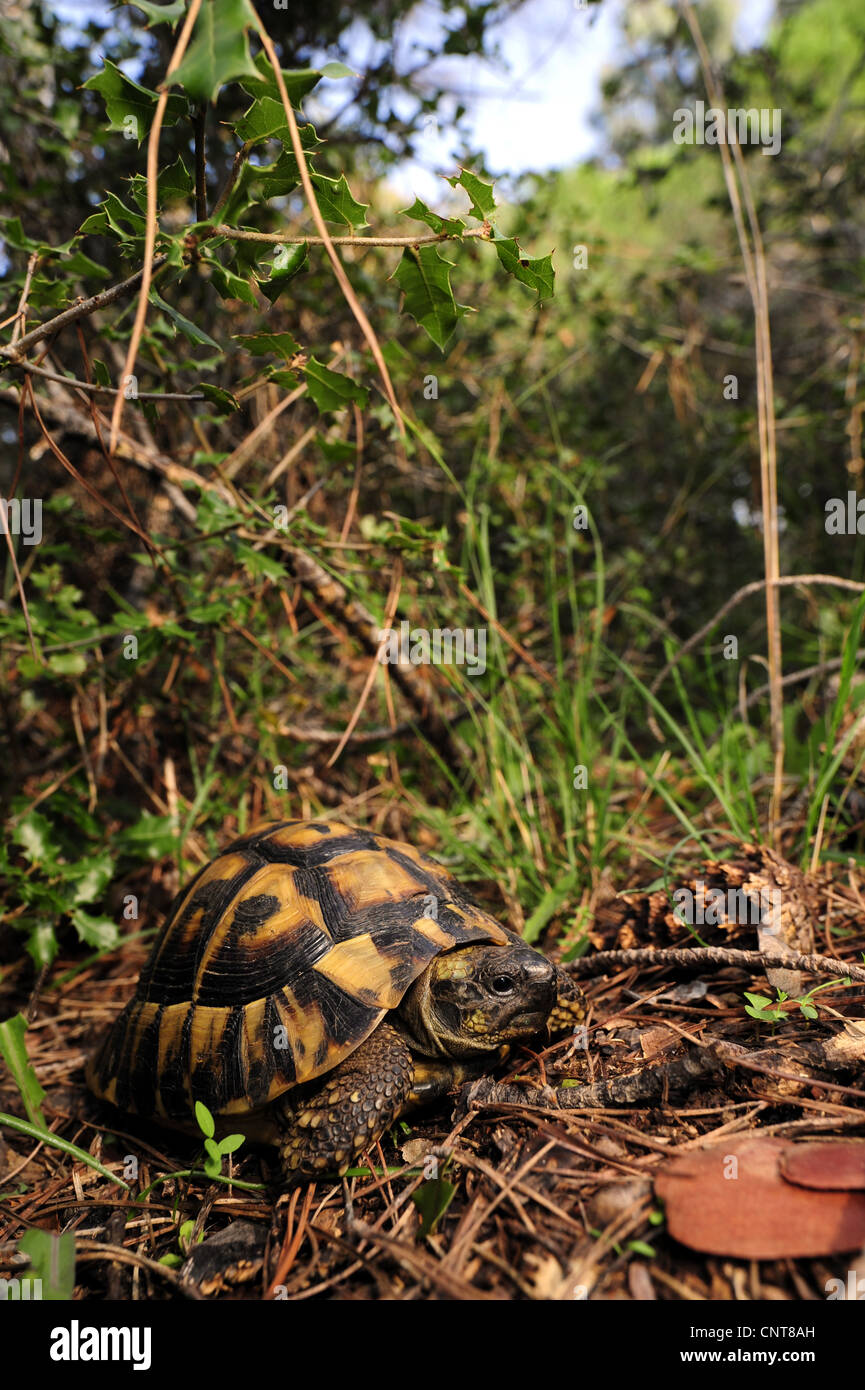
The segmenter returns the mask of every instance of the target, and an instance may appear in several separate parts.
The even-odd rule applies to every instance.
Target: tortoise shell
[[[406,844],[339,823],[286,821],[269,823],[234,841],[177,896],[140,977],[135,995],[118,1018],[88,1070],[88,1083],[98,1096],[140,1116],[188,1122],[199,1099],[216,1115],[241,1114],[261,1108],[289,1089],[331,1070],[365,1040],[437,954],[473,942],[508,944],[520,940],[475,905],[447,871]]]

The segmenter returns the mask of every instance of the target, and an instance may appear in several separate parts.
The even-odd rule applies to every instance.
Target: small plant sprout
[[[818,1011],[813,1002],[814,996],[821,991],[839,984],[849,985],[853,982],[848,977],[830,980],[816,986],[799,998],[790,998],[785,991],[777,989],[775,1002],[765,996],[745,991],[745,998],[749,1001],[744,1011],[759,1022],[774,1024],[785,1020],[788,1016],[788,1010],[783,1006],[798,1007],[806,1020],[812,1021],[818,1018]]]
[[[199,1100],[195,1105],[195,1115],[196,1121],[204,1137],[204,1145],[206,1156],[203,1169],[209,1177],[218,1177],[222,1175],[222,1165],[223,1157],[237,1151],[244,1141],[245,1136],[241,1134],[232,1134],[225,1137],[218,1142],[214,1139],[215,1131],[215,1122],[210,1110]]]

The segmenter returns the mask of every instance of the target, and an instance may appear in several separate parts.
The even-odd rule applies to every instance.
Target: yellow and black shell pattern
[[[215,1114],[240,1114],[259,1109],[290,1088],[329,1071],[359,1046],[437,954],[474,941],[508,945],[518,939],[470,901],[449,873],[408,845],[339,823],[288,821],[269,823],[234,841],[177,896],[140,977],[137,989],[88,1068],[88,1084],[99,1097],[140,1116],[188,1122],[199,1099]]]

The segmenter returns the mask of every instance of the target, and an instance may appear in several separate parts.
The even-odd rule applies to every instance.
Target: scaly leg
[[[343,1175],[358,1155],[373,1145],[390,1127],[402,1111],[412,1090],[414,1061],[403,1037],[389,1024],[382,1022],[365,1042],[324,1078],[321,1088],[294,1105],[287,1096],[281,1118],[283,1136],[279,1149],[286,1185],[332,1172]]]

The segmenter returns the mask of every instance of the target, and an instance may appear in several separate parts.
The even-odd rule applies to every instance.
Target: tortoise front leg
[[[559,967],[556,968],[557,1001],[549,1016],[547,1025],[551,1034],[555,1035],[574,1030],[585,1019],[587,1012],[587,1003],[583,992],[570,974]]]
[[[283,1136],[278,1148],[286,1185],[332,1172],[344,1175],[354,1158],[374,1144],[397,1119],[411,1094],[414,1065],[410,1050],[400,1033],[384,1021],[358,1049],[327,1075],[319,1089],[293,1105],[290,1094],[284,1099],[281,1117]]]

